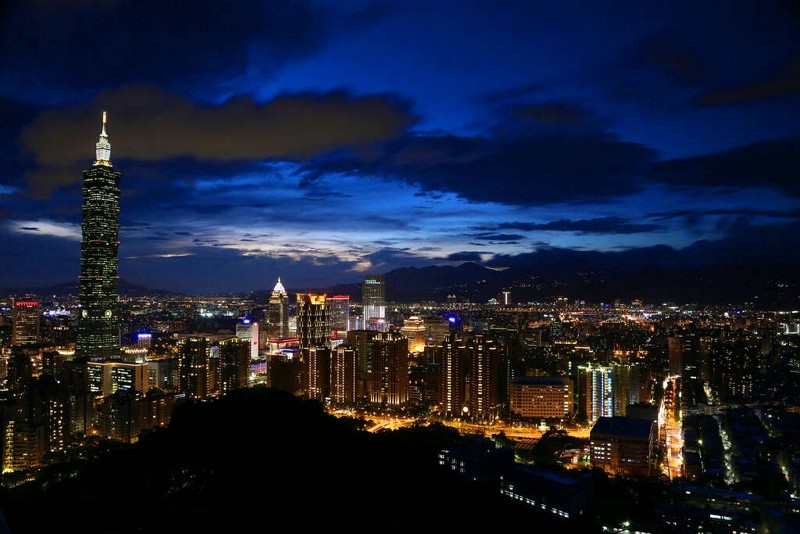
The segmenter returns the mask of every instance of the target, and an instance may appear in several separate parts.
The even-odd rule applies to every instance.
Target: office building
[[[246,318],[236,324],[236,337],[248,342],[248,353],[251,360],[257,360],[259,356],[259,326],[257,322],[247,318]]]
[[[362,288],[362,325],[364,329],[375,330],[384,330],[386,327],[386,319],[385,279],[384,275],[365,275]]]
[[[350,297],[347,295],[335,295],[326,298],[329,310],[329,319],[331,331],[331,339],[340,340],[345,338],[349,329]]]
[[[272,291],[268,304],[266,325],[267,333],[267,338],[277,340],[289,338],[289,297],[279,277],[277,282]]]
[[[330,331],[329,312],[325,295],[305,294],[297,294],[297,330],[299,353],[302,364],[302,390],[306,397],[323,401],[329,396],[330,375]]]
[[[87,362],[87,373],[89,380],[89,391],[97,397],[105,397],[113,394],[118,390],[128,391],[134,394],[142,395],[146,393],[150,386],[150,376],[148,363],[131,363],[118,361],[108,362]]]
[[[297,294],[297,330],[298,342],[300,349],[312,346],[321,347],[328,347],[330,343],[330,331],[329,312],[325,295],[305,294]]]
[[[111,161],[111,147],[106,130],[106,115],[104,111],[101,134],[96,145],[96,159],[91,168],[83,172],[83,189],[80,292],[80,312],[76,348],[76,356],[92,359],[117,358],[120,352],[119,314],[118,309],[118,272],[120,172],[114,170]]]
[[[28,296],[22,299],[14,299],[12,302],[12,345],[23,345],[40,343],[40,302]]]
[[[409,352],[416,354],[422,353],[424,351],[427,339],[427,330],[424,319],[418,316],[412,316],[405,319],[400,330],[409,339]]]
[[[637,419],[617,416],[609,417],[602,416],[597,419],[590,432],[590,459],[592,466],[602,469],[606,472],[615,475],[648,476],[654,473],[654,450],[657,436],[656,423],[647,419]]]
[[[572,419],[574,398],[572,380],[567,377],[556,376],[538,377],[526,377],[516,377],[512,382],[510,405],[511,412],[521,417],[526,418],[557,419],[563,421],[568,421]]]
[[[577,367],[577,384],[576,393],[578,406],[576,414],[579,419],[584,419],[591,424],[595,422],[599,417],[609,417],[614,416],[614,382],[613,367],[590,364]]]

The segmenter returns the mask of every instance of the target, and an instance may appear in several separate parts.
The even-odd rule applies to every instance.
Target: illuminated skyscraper
[[[349,345],[339,345],[332,350],[331,359],[331,383],[330,387],[331,393],[331,399],[334,404],[346,405],[355,403],[356,399],[357,369],[356,360],[357,356],[356,349]]]
[[[188,337],[179,342],[179,355],[178,359],[179,371],[180,391],[186,394],[190,399],[205,399],[208,395],[210,348],[210,340],[206,337]]]
[[[327,298],[332,339],[344,339],[349,329],[349,311],[350,299],[348,295],[336,295]]]
[[[399,332],[382,332],[372,340],[371,375],[371,383],[370,394],[372,403],[384,407],[405,405],[408,401],[408,339]]]
[[[622,386],[616,386],[614,368],[610,366],[604,366],[591,363],[577,367],[577,392],[578,399],[577,416],[581,418],[585,417],[589,423],[594,423],[600,417],[611,417],[617,415],[614,410],[615,404],[614,392]]]
[[[270,339],[284,339],[289,337],[289,312],[288,295],[279,278],[275,285],[269,301],[267,315],[267,337]]]
[[[409,342],[409,351],[413,353],[423,353],[427,339],[427,332],[425,322],[421,317],[415,316],[411,316],[405,320],[401,330],[407,337]]]
[[[497,345],[493,340],[480,335],[474,335],[466,342],[466,360],[469,366],[469,414],[471,418],[481,420],[490,420],[497,415],[498,408],[497,391],[499,360],[499,353]]]
[[[297,333],[299,340],[299,348],[301,349],[312,346],[325,347],[329,346],[330,340],[329,312],[325,295],[305,294],[297,294]]]
[[[451,333],[442,343],[439,361],[440,374],[439,395],[439,405],[442,414],[449,417],[461,416],[465,405],[466,389],[463,355],[463,341],[455,333]]]
[[[386,307],[385,296],[385,277],[382,275],[365,275],[362,289],[363,323],[363,328],[368,329],[383,330],[385,326]]]
[[[13,300],[12,321],[12,345],[22,345],[38,343],[40,339],[40,302],[26,295],[25,299]]]
[[[226,394],[236,389],[244,388],[249,385],[249,366],[251,359],[251,344],[248,340],[236,338],[231,338],[219,341],[219,370],[218,389],[221,394]]]
[[[299,340],[300,357],[303,365],[302,388],[306,397],[323,401],[329,396],[330,373],[330,327],[328,311],[325,295],[305,294],[297,294],[297,332]]]
[[[249,318],[246,318],[236,324],[236,337],[240,339],[248,341],[249,345],[249,355],[252,360],[258,359],[259,354],[258,339],[259,341],[258,323]]]
[[[120,342],[118,308],[118,273],[120,172],[114,171],[110,159],[111,147],[106,130],[106,115],[104,111],[101,132],[96,147],[96,160],[90,169],[83,172],[83,189],[80,294],[81,312],[78,325],[76,355],[93,359],[117,358],[120,352]]]

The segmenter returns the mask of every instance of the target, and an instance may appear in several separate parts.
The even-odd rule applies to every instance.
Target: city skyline
[[[410,2],[400,3],[309,1],[305,2],[249,1],[230,6],[206,1],[144,10],[125,2],[50,6],[17,3],[0,12],[0,45],[7,60],[0,69],[0,150],[6,166],[0,178],[0,238],[6,287],[41,286],[77,280],[80,269],[81,170],[89,168],[99,113],[108,110],[116,164],[125,172],[121,181],[119,271],[124,280],[153,288],[200,293],[268,289],[281,277],[292,288],[351,283],[404,266],[453,265],[470,260],[495,268],[561,257],[581,261],[601,255],[641,262],[666,255],[674,265],[724,263],[745,258],[757,265],[799,263],[800,191],[797,187],[800,86],[797,75],[800,13],[788,3],[735,2],[721,9],[680,3],[668,5],[513,2]],[[29,43],[33,31],[49,36],[47,43]]]

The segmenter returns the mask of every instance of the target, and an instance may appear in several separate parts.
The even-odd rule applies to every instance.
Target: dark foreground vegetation
[[[357,429],[358,421],[328,415],[318,403],[303,400],[286,393],[261,386],[237,391],[217,401],[185,404],[177,409],[168,428],[144,435],[135,446],[100,444],[89,459],[65,461],[47,466],[35,481],[2,490],[0,505],[12,534],[52,532],[112,533],[153,532],[226,532],[265,531],[275,527],[290,532],[326,531],[387,532],[501,528],[526,523],[541,533],[556,528],[549,518],[542,517],[486,488],[459,478],[437,465],[437,451],[460,439],[456,432],[440,424],[372,434]]]

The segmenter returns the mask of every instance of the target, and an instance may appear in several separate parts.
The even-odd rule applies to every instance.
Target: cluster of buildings
[[[621,304],[592,306],[563,299],[547,304],[512,304],[508,290],[487,304],[458,303],[455,297],[442,304],[387,304],[384,275],[365,275],[360,302],[351,302],[350,296],[288,292],[279,278],[271,293],[262,300],[177,297],[120,300],[118,290],[119,172],[113,168],[104,118],[94,164],[84,172],[80,291],[78,302],[58,305],[29,296],[11,299],[0,315],[0,409],[2,470],[8,472],[32,470],[67,450],[100,437],[131,443],[144,431],[167,425],[175,405],[186,400],[206,401],[240,388],[262,383],[329,406],[490,424],[499,420],[591,429],[586,449],[590,463],[612,475],[651,476],[659,473],[703,484],[748,488],[764,486],[779,495],[800,490],[800,448],[796,445],[800,399],[800,321],[796,312],[751,312]],[[511,497],[550,507],[547,476],[505,471],[501,490]],[[567,480],[564,502],[553,506],[560,516],[583,512],[587,497],[585,484]],[[460,466],[464,459],[451,450],[441,457],[443,464]]]

